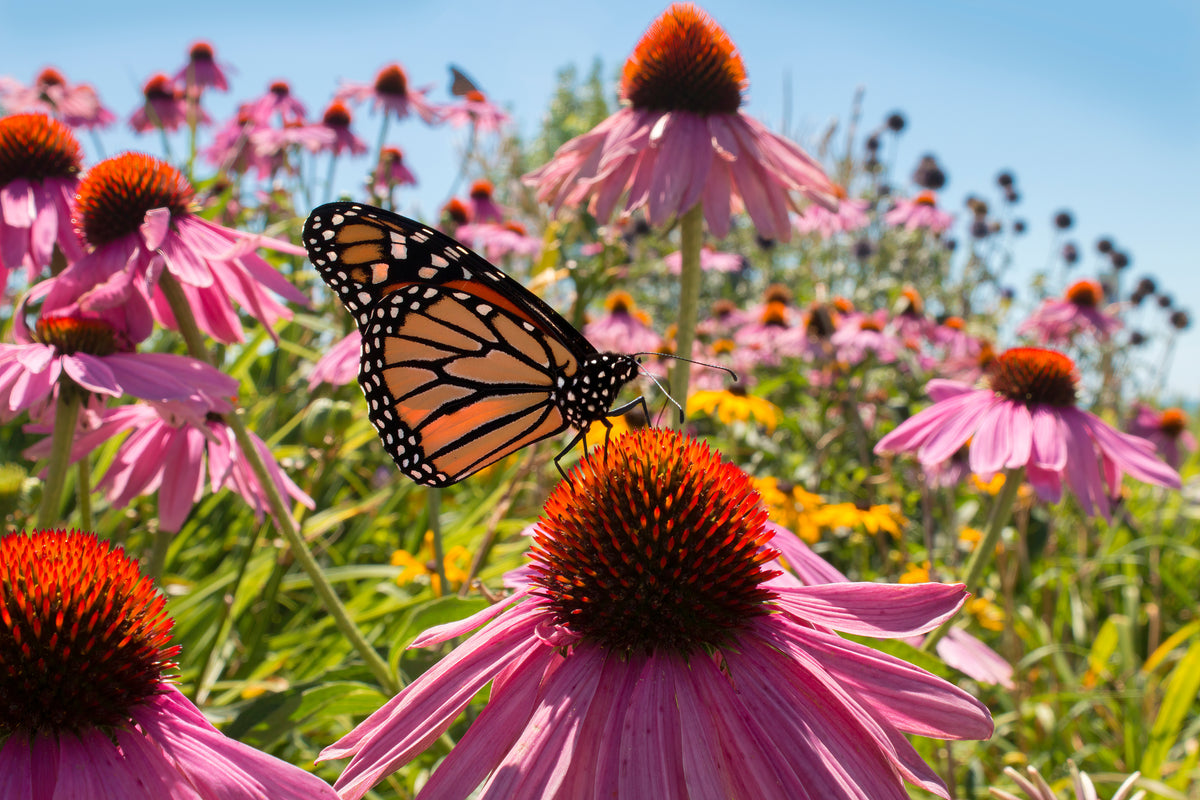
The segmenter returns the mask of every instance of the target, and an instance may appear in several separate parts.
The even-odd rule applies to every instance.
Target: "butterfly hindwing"
[[[331,203],[314,210],[305,227],[304,240],[314,265],[355,318],[363,339],[359,381],[367,398],[370,417],[397,466],[416,482],[436,486],[452,484],[506,455],[539,440],[603,417],[621,385],[630,379],[635,368],[632,358],[598,353],[586,339],[539,298],[458,242],[417,222],[359,203]]]

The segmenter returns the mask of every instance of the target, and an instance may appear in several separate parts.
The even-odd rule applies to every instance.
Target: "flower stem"
[[[681,236],[681,268],[680,305],[677,326],[675,354],[683,359],[691,358],[697,321],[701,278],[700,253],[703,235],[703,211],[702,204],[698,203],[684,214],[680,222]],[[672,394],[681,407],[686,408],[691,364],[686,361],[677,360],[672,367],[670,385]]]
[[[1003,530],[1010,518],[1018,491],[1024,476],[1024,466],[1013,469],[1008,469],[1005,474],[1005,482],[990,511],[986,530],[967,563],[962,581],[970,592],[980,581],[984,570],[991,561]],[[926,637],[919,648],[923,651],[929,652],[945,635],[953,625],[954,619],[949,619]]]
[[[435,567],[435,574],[438,584],[435,594],[443,597],[448,591],[448,585],[445,572],[444,551],[440,521],[441,498],[442,490],[438,487],[429,487],[427,491],[427,503],[428,529],[431,534],[431,542],[432,556]]]
[[[255,444],[250,437],[239,409],[224,416],[224,420],[234,433],[238,446],[265,492],[275,524],[284,537],[296,560],[308,576],[318,595],[339,629],[356,649],[385,691],[394,694],[402,687],[387,664],[358,628],[310,551],[306,542],[295,526],[293,519]],[[210,361],[194,317],[178,284],[169,272],[163,272],[159,282],[191,355],[206,362]]]
[[[42,499],[37,518],[37,527],[44,530],[50,530],[63,524],[60,518],[62,496],[80,407],[79,391],[68,379],[59,384],[55,410],[51,449]]]
[[[176,533],[161,528],[153,533],[152,547],[148,562],[144,569],[145,573],[156,582],[160,582],[165,566],[169,546]]]
[[[86,459],[81,459],[77,464],[77,498],[80,520],[80,530],[91,531],[93,527],[90,500],[91,487],[90,482],[90,468]]]

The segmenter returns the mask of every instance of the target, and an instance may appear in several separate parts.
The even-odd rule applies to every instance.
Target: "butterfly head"
[[[605,417],[622,388],[638,374],[638,360],[633,356],[615,353],[598,353],[580,361],[574,373],[563,380],[558,401],[569,424],[581,430]]]

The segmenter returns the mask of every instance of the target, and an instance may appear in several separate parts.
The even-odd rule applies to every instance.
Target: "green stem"
[[[444,551],[440,521],[441,489],[437,487],[430,487],[427,491],[427,503],[428,529],[431,534],[431,541],[432,557],[435,567],[435,572],[438,579],[438,589],[436,593],[439,597],[445,595],[448,591],[444,560]]]
[[[48,530],[61,526],[63,522],[60,518],[62,496],[80,407],[79,391],[68,378],[59,383],[55,409],[51,451],[47,468],[47,476],[43,486],[43,495],[37,518],[37,528]]]
[[[86,459],[81,459],[77,464],[77,500],[79,508],[80,522],[80,530],[91,531],[93,527],[90,500],[90,468]]]
[[[702,204],[698,203],[684,214],[680,222],[681,236],[681,263],[680,306],[677,326],[675,354],[682,359],[691,359],[698,315],[701,276],[700,253],[703,236],[703,213]],[[671,392],[678,403],[686,410],[691,363],[679,359],[673,365],[670,377]]]
[[[306,542],[295,526],[294,520],[266,466],[244,423],[241,410],[224,415],[224,421],[234,433],[238,445],[266,495],[275,524],[286,540],[296,560],[308,576],[318,595],[339,629],[356,649],[385,691],[394,694],[402,687],[387,664],[358,628],[310,551]],[[192,356],[209,363],[208,352],[204,349],[202,337],[181,288],[170,273],[164,272],[159,280],[181,333]]]
[[[962,581],[970,591],[979,584],[985,569],[991,561],[1003,530],[1011,516],[1017,494],[1024,476],[1024,467],[1006,470],[1004,484],[991,509],[986,529],[982,538],[967,563]],[[952,627],[954,620],[949,619],[926,637],[919,648],[923,651],[929,652]]]
[[[168,550],[176,532],[160,529],[154,533],[151,552],[147,563],[144,567],[144,572],[153,580],[159,583],[164,570]]]

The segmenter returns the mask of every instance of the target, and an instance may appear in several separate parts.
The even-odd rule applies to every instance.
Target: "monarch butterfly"
[[[481,91],[475,82],[455,65],[449,65],[449,69],[451,74],[451,82],[450,91],[453,96],[466,96],[473,91]]]
[[[580,431],[568,450],[592,423],[606,418],[619,390],[637,374],[639,364],[633,356],[600,352],[548,305],[490,263],[451,238],[424,225],[382,209],[351,202],[335,202],[315,208],[305,224],[303,240],[313,264],[353,316],[362,335],[359,381],[368,402],[369,415],[390,455],[405,475],[426,486],[449,486],[518,449],[573,427]],[[610,413],[619,415],[641,400]]]

